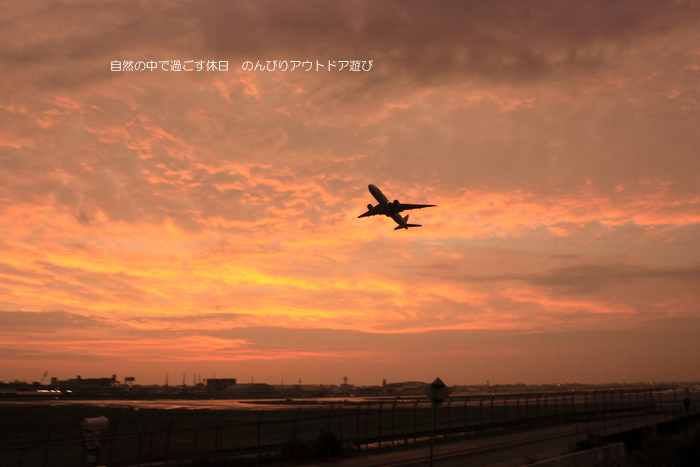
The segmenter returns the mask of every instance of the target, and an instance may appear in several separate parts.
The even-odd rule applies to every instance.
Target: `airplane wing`
[[[434,207],[437,205],[429,205],[409,204],[402,204],[404,203],[400,204],[400,209],[397,211],[399,212],[407,210],[419,209],[424,208],[430,207]]]
[[[378,205],[373,207],[358,217],[359,218],[367,217],[377,215],[386,215],[387,213],[386,205]]]
[[[389,215],[407,210],[420,209],[422,208],[433,207],[437,205],[402,204],[387,203],[389,204],[382,204],[375,206],[364,213],[357,218],[367,217],[377,215]]]

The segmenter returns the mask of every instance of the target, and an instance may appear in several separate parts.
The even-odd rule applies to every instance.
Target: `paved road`
[[[645,425],[654,425],[670,419],[665,415],[651,415],[653,416],[609,420],[601,422],[580,423],[516,433],[510,433],[489,437],[436,445],[434,453],[434,467],[466,466],[475,467],[516,467],[570,453],[577,442],[587,441],[589,432],[605,436],[640,428]],[[313,464],[319,467],[427,467],[429,463],[429,446],[414,449],[345,459],[335,462]]]

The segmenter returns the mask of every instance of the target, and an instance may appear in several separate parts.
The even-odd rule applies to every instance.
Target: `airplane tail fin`
[[[402,225],[397,226],[394,230],[398,230],[403,228],[407,229],[410,227],[421,227],[421,225],[419,224],[409,224],[407,223],[409,216],[410,215],[405,215],[407,216],[403,217],[404,224]]]
[[[403,229],[403,228],[407,229],[410,227],[420,227],[423,225],[417,224],[405,224],[405,226],[398,226],[393,229],[396,230]]]

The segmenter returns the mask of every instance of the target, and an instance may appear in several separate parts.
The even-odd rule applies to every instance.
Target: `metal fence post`
[[[48,467],[48,456],[50,440],[52,432],[55,426],[55,424],[51,424],[47,435],[45,443],[44,458],[44,467]]]
[[[451,406],[452,398],[448,399],[447,408],[447,420],[448,434],[451,434],[451,410]]]
[[[406,428],[404,432],[404,445],[408,445],[408,440],[410,432],[410,429]],[[402,399],[402,403],[404,402]]]
[[[259,416],[257,420],[257,452],[258,460],[261,461],[262,459],[261,435],[261,422],[265,412],[264,410],[261,410]]]
[[[341,403],[340,407],[339,422],[339,440],[341,445],[341,447],[344,439],[343,433],[344,429],[344,424],[343,424],[345,412],[345,408],[343,404]]]
[[[19,455],[18,466],[21,467],[23,466],[23,454],[26,447],[25,444],[25,434],[23,430],[21,433],[20,431],[20,446]],[[86,455],[84,445],[85,447],[85,443],[83,443],[83,459],[84,461]]]
[[[653,398],[651,390],[647,388],[647,389],[644,390],[645,410],[648,414],[653,404]]]
[[[342,447],[343,442],[343,416],[345,413],[345,406],[344,408],[342,401],[339,405],[340,413],[337,415],[338,419],[338,428],[339,432],[338,437],[338,442],[339,440]]]
[[[109,465],[113,465],[114,442],[116,431],[118,424],[118,419],[116,419],[112,429],[110,440],[110,446]]]
[[[299,407],[296,412],[293,421],[292,439],[293,449],[293,457],[295,461],[297,458],[297,429],[298,419],[301,409],[301,407]]]
[[[479,429],[480,431],[483,427],[483,403],[484,397],[481,397],[479,403],[479,415],[480,419],[479,424]]]
[[[165,461],[166,467],[170,466],[169,465],[169,458],[170,442],[170,438],[173,422],[174,424],[174,417],[175,416],[171,417],[166,430],[166,435],[165,456]],[[111,462],[110,460],[110,464],[111,466]]]
[[[397,400],[395,399],[392,406],[391,419],[391,428],[392,446],[395,446],[395,411],[397,403]]]
[[[360,441],[360,417],[361,403],[357,405],[356,418],[355,428],[356,430],[356,444],[359,450],[361,446]]]
[[[594,420],[596,417],[598,412],[597,405],[597,389],[594,389],[593,392],[593,415],[592,413]]]
[[[607,419],[606,398],[606,393],[602,391],[603,407],[602,409],[603,413],[603,430],[604,436],[607,436]]]
[[[369,422],[370,415],[371,403],[367,403],[367,407],[365,413],[365,433],[366,449],[369,450],[369,441],[370,436],[369,434],[369,430],[370,420]]]
[[[325,429],[330,432],[331,431],[331,422],[332,418],[331,417],[334,404],[332,403],[331,403],[328,410],[327,414],[324,417],[324,429]]]
[[[556,403],[556,414],[557,420],[562,420],[566,421],[566,400],[564,392],[559,394],[557,394]],[[562,399],[562,407],[559,407],[559,403],[558,399],[560,395]]]
[[[647,426],[647,415],[649,411],[649,405],[648,397],[649,391],[645,389],[644,392],[644,426]]]
[[[193,459],[196,459],[197,451],[197,430],[196,421],[193,413],[192,419],[193,439],[192,438],[193,454]]]
[[[561,402],[562,406],[560,411],[559,406],[559,394],[555,393],[551,395],[554,399],[552,402],[554,406],[554,415],[552,416],[549,415],[549,405],[546,403],[549,398],[549,394],[544,394],[544,417],[546,423],[550,418],[554,418],[555,422],[561,418],[558,412],[562,412],[564,414],[564,418],[566,418],[566,394],[561,394]]]
[[[624,403],[622,395],[622,390],[620,393],[620,404],[621,406],[619,411],[618,420],[618,432],[622,434],[622,419],[624,415],[623,405]],[[614,401],[614,397],[613,395],[613,399]]]
[[[624,416],[625,409],[624,404],[624,389],[620,390],[620,406],[621,416]]]
[[[381,425],[383,402],[380,402],[378,412],[378,431],[377,436],[378,448],[381,449],[381,435],[382,423]]]
[[[468,430],[468,397],[465,397],[464,404],[464,419],[465,435],[467,434]]]
[[[220,413],[217,419],[215,438],[215,458],[217,462],[221,460],[222,438],[223,438],[222,431],[222,427],[221,420],[223,416],[223,413]]]
[[[419,402],[416,398],[414,405],[413,411],[414,415],[414,445],[417,444],[417,407]]]
[[[614,396],[614,390],[611,389],[610,391],[611,397],[610,406],[611,404],[610,411],[610,412],[613,418],[615,417],[615,413]]]
[[[436,420],[436,404],[431,400],[431,421],[430,444],[430,448],[429,467],[433,467],[434,447],[435,432]]]
[[[529,425],[529,394],[526,394],[525,397],[525,421],[526,425]]]
[[[148,461],[149,465],[150,465],[152,461],[153,445],[153,436],[154,438],[153,426],[151,422],[149,422],[149,442],[148,457]]]
[[[575,401],[575,390],[571,390],[571,405],[570,410],[572,422],[576,420]]]
[[[139,439],[138,460],[139,464],[141,464],[143,460],[143,429],[142,424],[138,424],[139,435]]]
[[[673,387],[674,404],[673,408],[673,412],[674,416],[677,416],[678,402],[676,389],[674,388]]]

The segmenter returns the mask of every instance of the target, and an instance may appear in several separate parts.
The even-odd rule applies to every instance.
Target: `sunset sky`
[[[183,373],[236,378],[241,382],[341,384],[344,376],[355,385],[440,378],[451,384],[669,381],[700,380],[700,3],[696,1],[476,1],[472,2],[294,1],[8,1],[3,2],[0,38],[0,381],[39,380],[44,371],[58,378],[132,376],[141,384],[181,383]],[[438,205],[409,215],[421,228],[394,232],[394,221],[385,217],[356,218],[374,201],[366,187],[373,182],[392,200]],[[156,70],[112,71],[113,62],[159,62]],[[270,61],[287,62],[286,70],[243,70]],[[207,70],[207,61],[228,62],[228,70]],[[191,70],[171,71],[175,59]],[[370,71],[349,69],[355,59]]]

